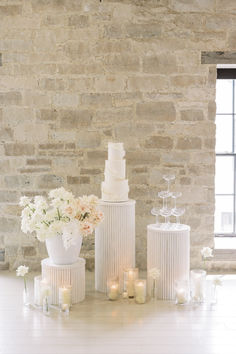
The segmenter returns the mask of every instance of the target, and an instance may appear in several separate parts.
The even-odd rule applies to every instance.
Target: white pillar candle
[[[133,298],[135,294],[135,285],[134,287],[135,281],[138,277],[138,268],[131,268],[124,271],[124,290],[128,292],[128,297]]]
[[[61,306],[67,304],[70,308],[71,304],[71,286],[63,286],[65,287],[60,287],[59,290],[59,303]]]
[[[111,300],[117,300],[119,296],[119,283],[118,281],[115,281],[111,282],[108,286],[108,298]]]
[[[140,304],[141,304],[145,303],[146,299],[146,280],[139,279],[135,281],[135,301]]]

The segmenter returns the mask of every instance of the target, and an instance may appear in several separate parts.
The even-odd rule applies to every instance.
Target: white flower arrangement
[[[63,187],[49,191],[48,200],[42,196],[35,196],[33,200],[24,196],[20,198],[20,206],[24,207],[21,216],[21,230],[25,233],[35,233],[38,240],[42,242],[49,238],[59,234],[65,234],[63,239],[65,248],[68,248],[73,242],[74,235],[79,233],[83,236],[86,236],[92,233],[97,225],[103,220],[103,213],[97,209],[98,198],[93,195],[76,198],[74,196],[71,192],[66,191]]]
[[[209,247],[203,247],[201,251],[201,253],[203,260],[205,260],[213,257],[213,253],[212,255],[213,250]]]
[[[223,285],[222,276],[215,276],[212,281],[212,282],[215,287],[218,286],[222,286]]]
[[[25,277],[29,270],[29,267],[25,266],[26,265],[23,265],[19,266],[16,270],[16,275],[19,276],[23,277],[24,281],[24,285],[25,291],[27,290],[26,279],[26,277]]]
[[[151,268],[153,269],[149,269],[148,274],[149,277],[155,280],[159,279],[160,275],[160,270],[157,268]]]

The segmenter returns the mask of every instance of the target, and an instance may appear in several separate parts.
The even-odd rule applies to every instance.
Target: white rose
[[[17,276],[21,276],[23,277],[28,273],[29,267],[24,266],[26,265],[23,265],[19,266],[16,270],[16,274]]]

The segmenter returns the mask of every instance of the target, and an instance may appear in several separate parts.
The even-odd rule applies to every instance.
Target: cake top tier
[[[108,160],[118,160],[123,159],[125,155],[125,151],[123,145],[123,143],[117,143],[109,142],[108,145]]]

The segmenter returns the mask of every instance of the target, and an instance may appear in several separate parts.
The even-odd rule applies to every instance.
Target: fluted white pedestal
[[[107,284],[107,280],[118,277],[120,281],[120,289],[122,292],[123,286],[123,272],[125,268],[134,267],[135,265],[135,200],[130,200],[126,202],[106,202],[100,201],[99,206],[104,215],[104,221],[96,228],[95,235],[95,289],[101,292],[106,292]]]
[[[59,304],[59,287],[70,285],[72,286],[72,304],[75,304],[84,300],[85,296],[85,260],[79,257],[77,262],[70,265],[56,265],[51,262],[49,258],[45,258],[47,259],[42,260],[41,264],[42,268],[42,278],[47,280],[47,282],[51,285],[52,289],[52,304]]]
[[[181,224],[181,229],[177,230],[164,230],[154,224],[147,226],[147,270],[154,268],[160,269],[160,278],[158,281],[157,295],[159,299],[168,300],[173,300],[175,297],[174,282],[180,280],[189,280],[190,262],[190,226]]]

